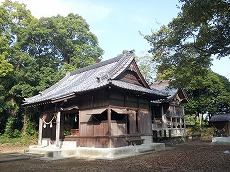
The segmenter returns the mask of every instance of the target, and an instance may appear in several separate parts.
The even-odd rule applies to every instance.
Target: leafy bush
[[[5,129],[5,131],[4,135],[8,137],[13,137],[13,130],[14,118],[11,116],[10,116],[7,121]]]
[[[17,129],[16,128],[13,132],[12,136],[15,138],[17,138],[21,136],[21,132]]]
[[[29,119],[27,123],[26,133],[27,135],[32,136],[37,134],[36,127],[36,126],[33,122],[32,123]]]

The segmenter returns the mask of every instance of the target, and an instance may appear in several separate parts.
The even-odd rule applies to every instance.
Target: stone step
[[[45,157],[46,153],[42,151],[35,150],[25,149],[24,151],[25,155],[27,155],[35,157]]]

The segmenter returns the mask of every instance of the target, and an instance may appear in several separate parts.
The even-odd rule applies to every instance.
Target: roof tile
[[[156,90],[152,90],[147,88],[124,82],[115,80],[118,75],[126,69],[129,68],[128,67],[134,59],[134,56],[131,52],[126,54],[120,55],[112,59],[95,64],[69,73],[62,79],[58,82],[49,88],[43,91],[39,95],[33,96],[35,97],[26,98],[24,105],[34,104],[42,102],[51,102],[52,100],[56,100],[61,97],[66,97],[74,95],[76,93],[97,89],[105,86],[111,83],[110,81],[113,80],[112,83],[117,86],[126,89],[139,91],[164,97],[164,94]]]

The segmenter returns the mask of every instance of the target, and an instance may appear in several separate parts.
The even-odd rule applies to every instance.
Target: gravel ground
[[[179,171],[198,172],[230,172],[230,153],[227,151],[230,151],[230,144],[213,144],[208,141],[197,141],[174,145],[172,149],[162,151],[154,152],[150,152],[136,156],[122,159],[118,160],[109,161],[103,160],[89,160],[73,158],[51,161],[46,161],[33,158],[21,160],[12,161],[4,162],[0,163],[0,172],[16,171],[21,172],[27,171],[54,172],[61,171],[65,172],[70,171],[85,171],[89,172],[94,171],[108,171],[112,172],[114,171],[125,172],[136,171],[140,172],[142,171],[163,172],[174,171],[181,172]],[[0,158],[4,155],[0,154]]]

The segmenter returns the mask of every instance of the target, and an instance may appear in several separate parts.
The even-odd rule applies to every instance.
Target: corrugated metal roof
[[[127,69],[127,68],[131,63],[134,59],[133,53],[128,53],[126,54],[120,55],[112,59],[95,64],[69,73],[62,79],[58,82],[49,88],[43,91],[39,95],[33,96],[35,97],[26,98],[24,105],[34,104],[44,102],[49,102],[74,95],[81,92],[88,91],[100,88],[106,86],[110,84],[114,84],[114,85],[125,89],[134,90],[141,92],[147,93],[164,97],[166,97],[166,95],[156,90],[152,90],[147,88],[124,82],[115,80],[117,76]]]

